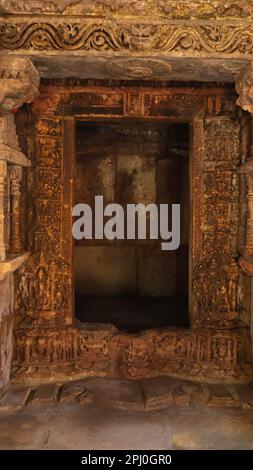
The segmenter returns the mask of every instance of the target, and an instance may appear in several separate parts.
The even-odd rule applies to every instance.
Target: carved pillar
[[[24,103],[29,102],[36,98],[38,94],[39,76],[37,71],[29,59],[9,58],[1,58],[0,63],[0,169],[0,261],[5,261],[7,252],[18,253],[21,251],[20,228],[20,186],[22,175],[22,167],[30,166],[30,162],[21,151],[19,146],[14,119],[13,110],[20,106]]]
[[[30,166],[30,162],[21,151],[19,146],[14,119],[13,110],[33,100],[38,94],[39,76],[37,71],[29,59],[21,59],[10,57],[0,58],[0,330],[0,396],[9,384],[13,344],[13,329],[14,319],[12,302],[13,286],[13,272],[19,268],[27,258],[28,254],[20,255],[21,249],[20,224],[20,186],[22,175],[22,167]],[[9,253],[15,254],[20,256],[8,257]],[[2,356],[5,361],[1,361]]]

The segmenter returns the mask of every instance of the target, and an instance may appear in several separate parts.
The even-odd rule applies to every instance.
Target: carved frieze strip
[[[14,381],[34,380],[34,374],[37,378],[44,379],[48,377],[56,379],[69,372],[72,377],[99,376],[134,378],[144,378],[162,375],[169,375],[177,377],[210,381],[226,381],[248,380],[252,373],[249,349],[250,343],[246,333],[240,330],[219,332],[203,329],[189,330],[149,330],[137,336],[120,333],[113,327],[103,328],[88,326],[78,329],[73,327],[51,328],[34,328],[26,330],[18,329],[16,333],[16,342],[13,369]]]
[[[39,22],[30,21],[20,22],[1,21],[0,26],[0,49],[4,50],[61,51],[95,51],[99,52],[114,51],[158,51],[187,55],[210,54],[218,57],[226,55],[231,56],[243,56],[251,58],[253,50],[253,27],[250,22],[246,28],[244,23],[216,24],[211,23],[191,24],[185,22],[172,24],[166,23],[144,22],[134,23],[121,21],[113,24],[107,21],[92,23],[88,21],[70,21]]]
[[[228,107],[228,111],[235,108],[236,96],[231,88],[223,89],[219,88],[198,90],[191,88],[159,88],[141,87],[136,94],[136,89],[129,87],[116,87],[108,88],[96,86],[92,87],[83,85],[74,87],[40,86],[40,96],[32,105],[32,111],[38,121],[36,134],[41,135],[48,129],[51,137],[61,136],[62,129],[58,116],[78,115],[83,116],[118,117],[131,116],[161,119],[185,119],[190,120],[197,115],[218,115]],[[45,116],[44,121],[40,121],[40,115]]]
[[[215,0],[207,2],[197,1],[183,1],[179,2],[174,0],[170,1],[164,0],[96,0],[92,2],[85,0],[66,0],[58,1],[34,0],[30,1],[24,0],[15,1],[9,0],[2,0],[0,11],[2,15],[10,14],[14,15],[41,14],[70,16],[74,15],[92,17],[96,16],[117,17],[158,17],[172,19],[224,19],[228,18],[233,19],[250,19],[253,15],[253,5],[248,1],[236,2],[229,0],[225,1]]]

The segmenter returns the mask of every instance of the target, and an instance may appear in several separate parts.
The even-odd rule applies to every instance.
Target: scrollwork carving
[[[251,24],[246,28],[242,25],[215,25],[207,24],[203,25],[171,24],[152,24],[142,23],[132,24],[120,23],[112,25],[105,22],[92,24],[68,22],[64,23],[34,23],[2,23],[0,27],[0,49],[14,50],[31,49],[39,51],[46,50],[58,50],[73,51],[84,50],[105,51],[109,50],[122,51],[130,49],[138,51],[195,52],[201,52],[221,54],[225,53],[232,55],[238,53],[245,56],[250,56],[253,51],[253,29]]]

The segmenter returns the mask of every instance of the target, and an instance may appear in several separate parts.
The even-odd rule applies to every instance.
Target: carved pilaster
[[[21,252],[20,222],[20,186],[22,174],[22,167],[30,166],[30,162],[25,155],[21,152],[16,131],[16,128],[12,111],[25,103],[29,103],[38,96],[39,75],[35,67],[29,59],[8,57],[1,57],[0,60],[0,261],[4,261],[8,252],[17,253]]]
[[[243,254],[239,261],[240,265],[244,272],[253,277],[253,149],[251,145],[251,152],[249,157],[239,170],[240,173],[245,175],[247,186],[247,198],[248,214],[246,232],[246,241]],[[249,112],[253,117],[253,61],[251,61],[243,71],[236,81],[236,92],[240,95],[236,103],[243,108],[242,109]],[[253,123],[251,129],[251,140],[253,136]]]
[[[26,167],[30,166],[30,161],[20,150],[13,114],[9,112],[0,116],[0,145],[1,185],[1,199],[0,206],[1,228],[0,240],[1,252],[0,261],[6,260],[6,252],[19,253],[21,249],[20,234],[20,187],[22,172],[22,167]]]
[[[22,177],[22,168],[16,165],[12,165],[9,167],[10,189],[10,252],[15,254],[20,252],[22,248],[21,237],[21,191],[20,189]]]
[[[251,147],[251,153],[248,159],[242,165],[239,169],[239,172],[244,175],[245,175],[247,187],[247,216],[246,239],[243,254],[239,261],[242,268],[248,275],[253,276],[253,152]],[[252,136],[253,129],[253,121],[252,123]]]
[[[6,206],[6,185],[7,169],[7,165],[6,161],[1,161],[0,159],[0,261],[4,261],[6,257],[6,241],[5,220],[6,212],[5,208]]]

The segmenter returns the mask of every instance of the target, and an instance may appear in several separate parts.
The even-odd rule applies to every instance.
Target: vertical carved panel
[[[189,311],[191,323],[193,323],[198,310],[192,290],[193,280],[193,273],[194,267],[200,264],[202,258],[203,246],[203,237],[201,221],[203,220],[204,204],[203,198],[204,192],[204,183],[203,179],[204,165],[204,123],[202,118],[195,118],[191,124],[190,129],[190,135],[191,139],[190,144],[190,189],[191,211],[190,243],[189,292]]]
[[[9,165],[10,190],[10,252],[16,254],[14,253],[19,253],[22,251],[21,232],[21,190],[22,170],[21,166],[15,165]]]
[[[33,163],[28,175],[27,217],[28,221],[28,248],[33,253],[26,264],[18,273],[16,277],[17,288],[16,307],[18,323],[47,324],[70,323],[72,319],[72,268],[71,264],[69,238],[66,231],[71,229],[71,219],[66,220],[66,212],[71,212],[72,202],[70,185],[73,180],[69,170],[64,167],[68,161],[67,154],[64,159],[64,125],[62,119],[43,117],[37,118],[33,115],[34,123],[34,128],[31,133],[29,141],[29,152]],[[65,248],[68,243],[68,250]]]
[[[195,189],[195,199],[203,199],[203,217],[197,222],[199,227],[195,229],[202,241],[202,250],[199,250],[199,244],[193,243],[193,250],[199,253],[197,263],[195,258],[193,269],[193,294],[194,312],[193,316],[195,325],[201,325],[219,328],[231,328],[244,325],[244,292],[245,284],[242,273],[237,261],[238,255],[239,187],[238,167],[240,163],[240,123],[237,119],[217,118],[204,119],[204,151],[202,157],[202,185],[203,192],[199,191],[199,185]],[[199,257],[201,252],[201,261]]]
[[[5,224],[8,222],[5,220],[6,212],[6,195],[7,173],[7,162],[1,159],[0,164],[0,261],[4,261],[6,257],[6,233]]]

